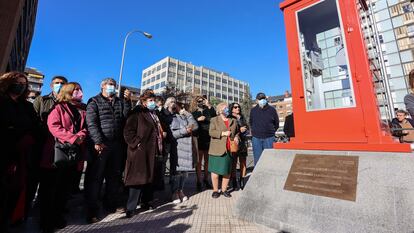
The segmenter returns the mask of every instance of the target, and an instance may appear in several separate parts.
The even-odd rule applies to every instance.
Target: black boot
[[[239,190],[238,183],[236,178],[232,178],[232,187],[233,191],[238,191]]]
[[[240,189],[243,190],[245,185],[245,178],[244,177],[240,177],[239,181]]]

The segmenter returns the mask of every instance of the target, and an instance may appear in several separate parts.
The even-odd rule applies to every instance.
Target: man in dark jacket
[[[41,120],[41,135],[39,135],[40,150],[39,151],[38,156],[33,156],[28,164],[29,164],[28,187],[26,199],[27,201],[27,207],[31,206],[30,203],[32,202],[37,190],[37,186],[39,185],[39,190],[40,210],[43,212],[49,210],[51,206],[49,200],[43,200],[41,193],[48,193],[54,192],[54,188],[50,184],[51,179],[53,179],[55,172],[52,164],[54,153],[54,138],[49,131],[47,124],[47,119],[49,114],[52,110],[57,100],[58,94],[62,86],[69,81],[63,76],[56,76],[52,78],[50,86],[52,92],[47,95],[37,97],[33,102],[33,106],[38,116]],[[43,225],[44,219],[41,219],[41,225]],[[46,194],[43,196],[47,198]]]
[[[251,110],[250,117],[250,121],[251,131],[253,138],[252,138],[254,161],[255,165],[256,165],[264,149],[269,149],[273,147],[273,143],[275,139],[275,133],[279,126],[279,120],[278,115],[276,109],[271,106],[267,103],[266,95],[263,93],[257,93],[256,99],[257,105]]]
[[[106,185],[104,206],[111,212],[115,212],[121,203],[120,196],[120,192],[122,189],[122,172],[125,160],[125,151],[123,135],[123,129],[127,115],[131,108],[131,102],[129,89],[124,92],[124,98],[122,99],[115,96],[116,81],[110,77],[101,81],[101,93],[96,96],[91,98],[88,102],[86,119],[91,142],[91,155],[88,159],[88,166],[86,171],[85,184],[85,191],[88,210],[87,217],[90,224],[98,221],[99,197],[104,178]]]

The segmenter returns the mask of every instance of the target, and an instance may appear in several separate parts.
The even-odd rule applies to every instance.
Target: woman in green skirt
[[[218,116],[211,118],[209,132],[211,138],[209,150],[209,172],[211,172],[211,176],[213,187],[213,191],[212,198],[217,198],[221,195],[218,191],[219,181],[219,175],[223,176],[222,183],[222,194],[226,197],[231,197],[231,194],[227,190],[228,185],[231,172],[232,164],[233,159],[231,155],[230,148],[232,143],[238,144],[239,140],[238,131],[238,125],[236,120],[232,118],[228,118],[229,114],[229,109],[227,103],[220,103],[217,107]]]

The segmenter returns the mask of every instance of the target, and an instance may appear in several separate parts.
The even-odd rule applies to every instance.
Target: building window
[[[203,72],[202,75],[203,78],[207,78],[208,76],[208,74]]]
[[[324,93],[325,98],[325,102],[326,108],[337,108],[349,106],[349,103],[348,103],[352,97],[351,94],[351,89],[340,89],[342,90],[338,90],[328,91]]]
[[[223,84],[227,84],[227,80],[225,79],[223,79],[222,82]]]
[[[188,83],[192,83],[192,77],[187,76],[186,79],[187,84]]]
[[[166,77],[166,72],[164,72],[166,71],[162,72],[161,76],[162,78]]]
[[[237,102],[239,101],[239,98],[238,97],[234,97],[234,101]]]
[[[221,82],[221,78],[220,77],[216,77],[216,82]]]
[[[156,80],[159,80],[160,78],[160,74],[156,75]]]
[[[223,85],[222,90],[223,92],[227,92],[227,87],[224,87]]]
[[[165,61],[162,65],[162,68],[166,68],[167,64]]]
[[[217,90],[221,90],[221,86],[220,85],[216,85],[216,88]]]
[[[154,82],[155,81],[155,77],[152,77],[151,80],[151,82]]]
[[[155,89],[159,89],[160,85],[161,84],[156,84],[155,87]]]
[[[234,94],[238,95],[236,94],[238,94],[238,90],[235,89],[234,92]]]
[[[187,73],[192,74],[193,73],[193,69],[189,68],[187,68]]]
[[[209,78],[210,81],[214,81],[215,77],[215,76],[210,75]]]
[[[200,79],[194,79],[195,84],[200,84]]]
[[[143,75],[144,78],[147,77],[147,73],[145,71]]]
[[[239,88],[242,89],[243,89],[243,85],[241,84],[239,84]]]
[[[227,95],[223,94],[222,97],[222,99],[227,99]]]
[[[195,70],[195,75],[201,76],[200,75],[200,71],[199,70]]]
[[[202,86],[205,87],[207,86],[207,82],[206,81],[202,81]]]
[[[209,94],[209,96],[214,96],[214,92],[212,91],[210,91]]]
[[[229,101],[233,101],[233,96],[229,96],[228,99]]]
[[[157,71],[161,70],[161,65],[158,65],[157,67]]]
[[[161,82],[161,83],[160,87],[163,88],[161,87],[165,87],[165,81]]]
[[[179,74],[177,75],[178,79],[178,80],[183,81],[184,81],[184,75]]]
[[[214,88],[214,83],[209,83],[209,87],[212,88]]]
[[[185,67],[181,65],[178,65],[178,70],[181,71],[185,71]]]
[[[202,90],[202,95],[207,95],[207,90],[202,89],[204,90]]]
[[[216,95],[215,95],[217,98],[221,98],[221,94],[220,93],[216,93]]]
[[[176,63],[172,62],[170,62],[169,65],[171,67],[176,67]]]

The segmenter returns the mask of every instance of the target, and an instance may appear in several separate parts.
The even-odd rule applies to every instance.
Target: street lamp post
[[[121,91],[121,84],[123,71],[124,61],[125,54],[126,48],[126,44],[128,39],[130,35],[137,32],[142,34],[149,39],[153,38],[152,37],[152,35],[146,32],[145,32],[138,30],[133,30],[129,32],[128,32],[126,36],[124,41],[123,48],[121,64],[119,77],[118,86],[118,97],[120,97]]]

